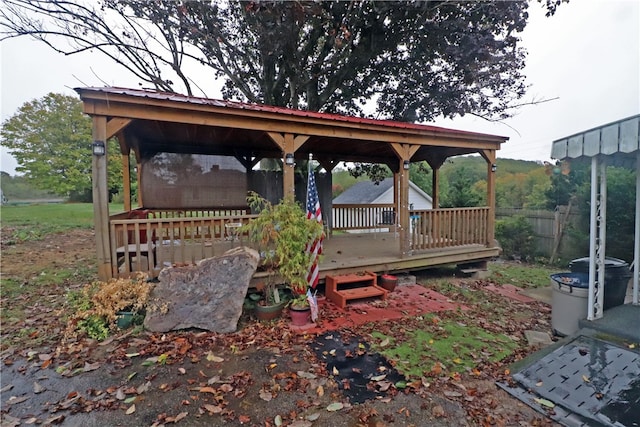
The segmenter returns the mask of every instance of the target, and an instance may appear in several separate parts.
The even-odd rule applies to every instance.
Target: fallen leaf
[[[391,386],[393,384],[389,381],[381,381],[377,384],[379,391],[384,392],[388,390]]]
[[[126,396],[122,388],[119,388],[116,393],[116,399],[119,400],[123,400],[127,397]]]
[[[318,385],[318,387],[316,389],[316,394],[320,397],[322,397],[324,394],[324,389],[322,385]]]
[[[133,404],[126,410],[125,414],[128,415],[130,415],[134,413],[136,410],[135,404]]]
[[[212,387],[199,387],[198,390],[199,391],[202,393],[208,393],[215,394],[216,392],[216,390]]]
[[[336,349],[333,349],[329,351],[329,353],[331,356],[335,356],[336,354]]]
[[[54,424],[59,424],[63,422],[65,418],[65,416],[63,415],[58,415],[47,419],[48,420],[45,420],[43,424],[45,425]]]
[[[8,384],[0,388],[0,393],[3,393],[10,390],[14,387],[13,384]]]
[[[309,421],[315,421],[319,418],[321,414],[318,412],[314,413],[313,413],[306,416],[305,419]]]
[[[210,413],[213,414],[217,414],[222,412],[223,410],[222,406],[209,404],[204,404],[203,407],[206,410]]]
[[[252,420],[251,419],[249,416],[245,415],[239,415],[238,417],[238,421],[242,424],[248,423]]]
[[[44,387],[37,382],[34,382],[34,390],[33,390],[35,394],[38,394],[44,391],[45,390]]]
[[[437,418],[440,418],[445,416],[445,412],[442,406],[441,405],[437,405],[432,408],[432,415]]]
[[[216,356],[211,352],[209,352],[206,357],[207,360],[213,362],[219,363],[224,361],[224,358],[217,356]]]
[[[282,418],[279,414],[274,418],[274,422],[277,427],[283,426],[282,425]]]
[[[633,349],[635,349],[636,345],[632,343],[633,344],[629,344],[628,347],[628,348]]]
[[[92,363],[85,362],[83,369],[83,372],[89,372],[97,369],[101,366],[100,362],[96,362]]]
[[[137,352],[135,353],[130,353],[126,354],[126,357],[130,358],[139,356],[141,354]]]
[[[5,414],[4,416],[3,414],[2,425],[4,427],[15,427],[20,426],[21,422],[22,421],[18,418],[13,417],[7,414]]]
[[[382,342],[381,340],[380,346],[382,347],[386,347],[385,346],[389,345],[390,341],[389,338],[385,338]]]
[[[555,406],[556,405],[552,402],[546,399],[540,398],[534,398],[534,401],[543,406],[550,408],[554,408]]]
[[[461,359],[462,358],[456,357],[458,358],[454,358],[453,361],[452,359],[453,363],[457,364],[461,364],[463,363]]]
[[[382,375],[375,376],[371,378],[371,381],[376,381],[374,382],[381,381],[386,378],[387,375],[386,374],[382,374]]]
[[[140,385],[136,390],[137,394],[142,394],[149,390],[149,389],[151,386],[151,382],[148,381],[143,384]]]
[[[165,423],[171,422],[173,423],[177,423],[181,420],[185,418],[188,414],[188,412],[182,412],[177,415],[178,416],[172,417],[168,417],[165,419]]]
[[[450,397],[461,397],[462,395],[462,393],[454,391],[451,391],[445,390],[444,393],[445,396]]]
[[[11,405],[20,403],[25,401],[29,399],[29,397],[27,396],[15,397],[17,396],[12,396],[7,400],[6,404]]]
[[[536,385],[537,387],[541,387],[543,384],[543,382],[541,381],[537,382]]]
[[[297,375],[301,377],[301,378],[310,379],[314,379],[318,377],[314,374],[309,372],[303,371],[297,371]]]
[[[590,381],[590,380],[586,375],[582,375],[582,378],[584,382],[589,383]]]
[[[136,401],[137,397],[138,396],[131,396],[133,397],[126,398],[124,401],[124,403],[128,404],[133,403]]]
[[[338,376],[339,374],[339,373],[338,369],[334,366],[332,370],[333,375]]]
[[[178,368],[179,374],[183,375],[186,374],[186,370],[185,369],[181,367],[182,368]]]
[[[260,398],[265,401],[267,401],[267,402],[272,400],[273,396],[271,392],[265,390],[261,390],[259,394]]]
[[[440,363],[436,362],[432,368],[432,370],[431,370],[434,375],[440,375],[442,371],[442,367]]]
[[[327,406],[326,410],[330,412],[334,412],[343,409],[344,405],[340,402],[334,402]]]

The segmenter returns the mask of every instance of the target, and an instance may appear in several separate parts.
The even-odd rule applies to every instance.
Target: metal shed
[[[591,161],[591,192],[589,270],[588,321],[603,317],[606,227],[607,166],[616,166],[629,168],[636,171],[635,224],[633,270],[633,305],[639,305],[639,278],[638,269],[640,262],[640,173],[640,114],[610,123],[553,141],[552,146],[551,157],[560,160]]]

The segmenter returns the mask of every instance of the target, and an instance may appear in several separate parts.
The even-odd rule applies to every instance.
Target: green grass
[[[489,270],[491,274],[489,280],[501,285],[508,284],[523,288],[534,288],[546,286],[550,285],[550,275],[561,271],[560,269],[543,265],[529,264],[501,263],[489,263]]]
[[[13,240],[20,241],[38,240],[48,234],[60,232],[75,228],[93,228],[93,205],[89,203],[49,203],[45,204],[18,205],[14,206],[3,206],[0,210],[2,228],[9,227],[13,228],[12,233]],[[121,212],[123,208],[122,204],[113,204],[109,206],[111,212]]]
[[[480,361],[498,361],[509,355],[517,348],[517,344],[507,336],[500,334],[493,334],[485,330],[459,320],[441,320],[435,316],[425,316],[421,325],[413,325],[409,327],[400,326],[387,334],[377,331],[372,333],[372,348],[381,353],[389,359],[395,362],[395,367],[407,377],[412,379],[434,375],[434,367],[439,364],[444,374],[456,372],[460,373],[475,368]]]

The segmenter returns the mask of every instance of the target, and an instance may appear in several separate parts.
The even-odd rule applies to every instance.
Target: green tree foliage
[[[450,117],[471,113],[498,119],[507,117],[525,93],[525,77],[522,73],[526,55],[519,36],[527,24],[529,2],[425,1],[192,1],[102,0],[95,3],[63,0],[4,0],[0,21],[5,37],[27,35],[40,39],[58,51],[70,54],[92,49],[102,52],[131,71],[145,83],[165,91],[173,91],[179,83],[189,95],[198,83],[186,72],[186,65],[197,63],[209,70],[211,78],[222,78],[225,83],[223,93],[226,98],[318,111],[327,111],[363,115],[366,101],[375,101],[378,116],[408,121],[425,121],[439,116]],[[541,1],[551,16],[560,1]]]
[[[0,18],[4,37],[30,36],[41,40],[60,53],[71,54],[92,50],[101,52],[132,72],[143,82],[160,90],[172,92],[179,86],[190,96],[199,83],[187,73],[187,65],[203,65],[212,78],[224,80],[223,94],[224,98],[309,110],[366,116],[365,108],[375,104],[375,117],[406,121],[427,121],[436,118],[472,114],[496,120],[510,117],[525,95],[526,86],[523,71],[526,56],[519,35],[527,25],[529,1],[325,1],[195,1],[101,0],[93,4],[76,0],[4,0]],[[386,166],[357,163],[353,175],[367,174],[375,182],[386,176]],[[538,0],[551,16],[561,0]]]
[[[31,101],[22,105],[15,114],[3,123],[0,133],[2,146],[7,147],[18,163],[16,171],[23,174],[26,180],[37,188],[80,201],[91,201],[91,158],[92,128],[91,119],[82,113],[82,104],[78,98],[59,94],[51,93],[42,98]],[[122,181],[117,145],[112,143],[109,148],[109,188],[112,193],[117,192]]]
[[[462,166],[448,177],[448,188],[446,194],[442,195],[441,207],[445,208],[462,207],[473,207],[479,205],[483,197],[474,186],[475,181],[471,172],[463,166]]]
[[[2,185],[2,191],[4,196],[10,204],[20,200],[35,199],[50,199],[56,197],[45,191],[36,189],[29,183],[25,177],[19,175],[15,176],[12,176],[5,172],[0,172],[1,177],[0,181]]]
[[[534,255],[534,231],[531,224],[524,216],[519,215],[496,221],[495,235],[503,251],[503,256],[510,258],[523,259],[531,259]]]
[[[636,171],[615,167],[607,167],[607,204],[606,227],[607,237],[605,246],[607,256],[617,257],[630,262],[633,255],[635,207],[635,193]],[[575,204],[580,214],[580,220],[577,228],[572,230],[571,235],[577,245],[584,254],[588,254],[589,246],[589,231],[591,206],[590,193],[591,188],[588,169],[581,175],[586,177],[580,184],[575,192]]]

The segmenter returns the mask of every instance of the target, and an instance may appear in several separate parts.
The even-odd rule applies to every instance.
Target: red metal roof
[[[506,140],[509,137],[446,128],[428,125],[388,120],[380,120],[335,114],[293,109],[262,104],[254,104],[228,100],[223,100],[190,96],[174,93],[145,89],[134,89],[114,87],[86,87],[84,88],[75,88],[76,92],[87,91],[93,91],[154,99],[188,103],[243,110],[248,110],[302,117],[315,118],[325,120],[332,120],[357,124],[361,124],[383,126],[409,130],[428,131],[439,133],[458,134],[462,136],[483,136]]]

